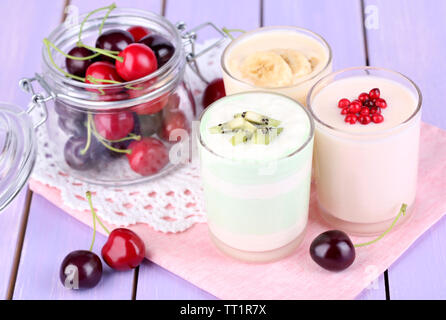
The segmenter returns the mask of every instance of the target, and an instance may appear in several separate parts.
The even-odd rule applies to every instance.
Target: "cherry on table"
[[[312,242],[310,248],[310,255],[315,262],[323,268],[332,271],[340,271],[346,269],[354,262],[355,256],[355,249],[353,244],[347,234],[338,230],[331,230],[323,233],[316,237]]]
[[[121,271],[136,268],[143,261],[145,254],[145,247],[144,243],[136,233],[126,228],[116,228],[109,235],[107,241],[103,247],[101,253],[103,258],[107,265],[116,270],[120,270]]]
[[[78,250],[70,253],[63,259],[60,269],[60,281],[62,282],[63,286],[69,289],[86,289],[95,287],[101,279],[103,270],[100,258],[95,254],[90,251],[84,250]]]
[[[138,141],[132,141],[128,148],[132,152],[129,154],[127,154],[128,161],[130,166],[132,170],[144,176],[149,176],[158,173],[161,169],[165,167],[169,161],[168,151],[165,145],[159,140],[155,138],[149,137],[145,137]]]
[[[126,111],[120,111],[122,112],[106,113],[98,113],[94,115],[94,122],[97,132],[104,138],[108,140],[118,140],[123,138],[127,136],[131,133],[134,128],[135,123],[133,113]]]
[[[123,57],[123,61],[116,60],[115,64],[117,72],[124,80],[129,81],[136,80],[144,77],[152,73],[157,70],[158,66],[156,57],[152,49],[145,45],[140,43],[133,43],[128,46],[122,51],[120,52],[119,57]]]
[[[127,31],[131,33],[133,37],[135,42],[137,42],[141,40],[143,38],[151,33],[149,29],[141,26],[132,26],[127,29]]]
[[[86,73],[87,68],[93,63],[93,59],[83,60],[77,60],[66,57],[65,61],[66,67],[68,72],[79,77],[84,77]],[[81,58],[88,57],[95,54],[90,50],[83,47],[74,47],[68,52],[68,56],[69,55]]]
[[[171,59],[175,52],[175,48],[170,41],[161,35],[157,34],[150,34],[140,40],[139,39],[139,43],[145,44],[153,50],[155,54],[158,64],[158,68],[162,67],[166,63]]]
[[[215,79],[209,83],[204,92],[202,100],[203,107],[205,108],[207,107],[214,102],[223,97],[227,95],[226,94],[223,79],[221,78],[217,78]]]

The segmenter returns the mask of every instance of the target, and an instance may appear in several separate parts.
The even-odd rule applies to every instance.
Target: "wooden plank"
[[[226,1],[221,0],[213,1],[211,5],[208,1],[202,0],[172,1],[170,0],[166,2],[166,16],[171,22],[185,21],[189,27],[193,27],[201,23],[208,21],[214,22],[218,27],[239,28],[248,30],[259,26],[260,8],[260,2],[257,0],[241,1],[234,0]],[[136,297],[138,299],[215,299],[215,297],[173,274],[154,264],[150,263],[145,263],[139,271],[139,276]],[[205,30],[199,34],[199,41],[203,41],[210,37],[214,37],[216,34],[209,30]],[[237,11],[232,9],[237,7]]]
[[[13,299],[131,299],[133,290],[133,271],[123,272],[114,272],[104,264],[103,279],[94,289],[79,291],[65,289],[62,285],[59,278],[60,263],[69,252],[89,248],[93,232],[89,227],[71,217],[39,195],[35,194],[33,198],[19,269]],[[104,236],[97,234],[93,251],[100,255],[100,251],[106,240]]]
[[[97,0],[93,1],[89,0],[71,0],[70,4],[77,7],[80,13],[86,13],[92,10],[112,4],[114,2],[118,7],[129,8],[134,8],[152,11],[156,13],[160,14],[162,10],[162,0],[113,0],[115,1],[109,0]]]
[[[41,57],[41,40],[61,18],[64,1],[55,2],[48,0],[41,1],[11,0],[0,1],[0,11],[6,14],[2,17],[4,26],[0,31],[0,47],[4,49],[0,51],[0,60],[4,62],[0,76],[1,100],[26,108],[30,98],[28,94],[23,93],[18,86],[19,79],[26,76],[32,76],[35,71],[39,70]],[[11,275],[15,273],[14,266],[19,255],[15,257],[17,241],[21,238],[21,226],[27,189],[26,186],[16,199],[0,216],[0,255],[2,259],[0,266],[0,298],[6,298]],[[20,253],[20,247],[17,252]]]
[[[333,70],[359,65],[364,65],[366,61],[366,56],[363,32],[360,1],[352,0],[333,1],[329,0],[308,1],[302,0],[264,0],[264,8],[263,19],[264,25],[292,25],[309,29],[319,34],[324,37],[331,47],[333,55]],[[357,298],[361,299],[386,299],[384,278],[381,274],[376,283],[366,290]]]
[[[442,67],[442,62],[446,54],[446,45],[443,40],[446,23],[444,17],[446,13],[446,2],[442,1],[427,4],[426,1],[417,0],[386,1],[382,0],[365,0],[365,7],[369,6],[368,11],[378,13],[378,29],[367,29],[370,65],[387,67],[404,73],[418,84],[423,94],[423,120],[446,130],[446,110],[442,104],[443,94],[446,90],[446,76]],[[411,249],[389,269],[390,299],[446,299],[446,280],[444,271],[446,267],[446,219],[443,219],[438,223],[413,245]]]

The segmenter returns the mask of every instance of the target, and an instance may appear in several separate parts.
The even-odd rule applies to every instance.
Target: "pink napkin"
[[[138,224],[130,227],[144,239],[147,248],[146,257],[150,260],[214,295],[223,299],[353,299],[408,249],[411,244],[446,213],[446,131],[423,123],[422,127],[417,205],[411,219],[373,245],[356,249],[356,261],[350,268],[342,272],[334,273],[322,269],[311,260],[308,249],[313,238],[320,233],[330,229],[315,213],[315,199],[313,190],[311,200],[309,225],[303,243],[295,253],[286,259],[274,263],[253,265],[236,261],[223,255],[214,247],[209,238],[206,224],[198,224],[181,234],[168,234],[157,232],[145,224]],[[42,195],[58,206],[65,210],[58,191],[32,179],[30,185],[32,190]],[[91,226],[91,216],[90,212],[68,211],[68,213],[85,223]],[[352,237],[354,243],[364,242],[369,239]]]

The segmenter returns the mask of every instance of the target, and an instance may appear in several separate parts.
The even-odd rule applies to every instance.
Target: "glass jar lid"
[[[24,111],[17,106],[0,103],[0,212],[11,202],[20,191],[28,180],[36,159],[36,148],[34,128],[31,118],[28,113]]]

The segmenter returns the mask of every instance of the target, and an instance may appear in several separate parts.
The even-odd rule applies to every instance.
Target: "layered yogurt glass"
[[[314,129],[314,124],[307,110],[297,102],[283,95],[261,92],[251,92],[227,96],[215,102],[205,110],[201,117],[199,132],[199,145],[204,193],[210,234],[212,239],[218,248],[227,254],[241,260],[252,262],[261,262],[277,260],[293,252],[302,240],[308,217]],[[245,111],[252,111],[279,120],[283,131],[267,145],[243,142],[234,146],[230,141],[232,133],[226,134],[211,133],[209,129],[234,118]]]
[[[307,93],[315,83],[325,75],[331,72],[332,66],[332,59],[331,50],[328,44],[321,36],[306,29],[290,26],[276,26],[272,27],[264,27],[245,33],[231,42],[227,47],[222,55],[221,62],[226,93],[231,94],[249,91],[270,91],[286,95],[305,105]]]
[[[315,122],[315,135],[314,170],[319,212],[332,226],[351,233],[361,235],[370,235],[379,233],[388,228],[399,213],[402,204],[408,205],[406,215],[397,222],[407,221],[415,205],[419,148],[421,109],[422,98],[419,89],[411,80],[399,73],[386,69],[370,67],[360,67],[347,69],[331,74],[320,80],[312,89],[308,97],[308,105]],[[373,88],[379,88],[381,95],[387,102],[387,107],[381,110],[384,119],[382,123],[352,124],[345,122],[338,106],[338,101],[342,98],[353,100],[362,92],[368,92]]]

